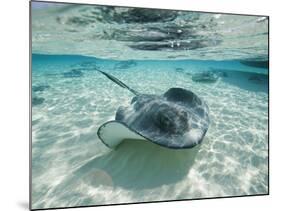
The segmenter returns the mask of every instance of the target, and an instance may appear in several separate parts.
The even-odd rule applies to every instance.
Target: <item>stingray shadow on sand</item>
[[[193,164],[199,148],[199,146],[191,149],[176,150],[168,149],[146,141],[125,140],[122,144],[119,145],[117,149],[99,157],[93,159],[76,171],[75,174],[87,176],[84,179],[90,178],[94,180],[100,180],[100,184],[107,185],[119,186],[128,189],[141,189],[152,188],[166,184],[176,183],[186,176]],[[93,171],[94,177],[89,176]],[[96,174],[97,171],[102,173]],[[103,178],[99,178],[100,175]],[[95,184],[98,181],[94,181]]]
[[[136,190],[149,189],[165,185],[177,183],[186,176],[194,163],[200,145],[190,149],[182,149],[178,150],[165,148],[147,141],[125,140],[116,149],[95,158],[94,158],[73,172],[56,188],[59,191],[66,187],[72,186],[76,182],[86,184],[95,187],[101,186],[113,188],[119,187],[130,190]]]

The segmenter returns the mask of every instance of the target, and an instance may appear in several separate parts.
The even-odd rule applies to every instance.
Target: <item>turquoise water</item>
[[[268,19],[265,17],[173,11],[159,11],[154,12],[134,9],[96,6],[33,3],[32,12],[32,200],[32,209],[59,207],[66,207],[138,202],[248,195],[268,193],[268,50]],[[115,118],[115,113],[119,106],[128,106],[133,96],[129,91],[120,87],[101,74],[98,70],[104,71],[116,77],[135,90],[141,93],[161,95],[173,86],[191,90],[209,105],[210,126],[202,143],[191,149],[175,150],[162,147],[149,142],[126,140],[114,150],[108,148],[98,139],[97,130],[102,124]]]
[[[32,105],[32,198],[33,208],[68,206],[75,206],[165,200],[267,193],[268,189],[268,153],[268,92],[267,69],[246,66],[236,61],[141,61],[122,62],[79,56],[69,56],[41,55],[33,54],[32,59],[32,73],[33,99],[44,99]],[[113,83],[97,71],[99,69],[112,74],[136,90],[143,93],[162,94],[171,87],[180,87],[191,90],[207,102],[209,106],[211,123],[207,134],[199,148],[188,150],[174,150],[162,148],[151,143],[133,142],[125,142],[116,150],[111,150],[105,147],[96,134],[98,127],[106,121],[113,120],[117,109],[121,105],[128,105],[133,97],[131,93]],[[192,82],[192,74],[202,71],[208,71],[211,67],[220,72],[222,68],[226,74],[213,83]],[[74,69],[79,71],[73,73]],[[258,80],[248,80],[253,78]]]

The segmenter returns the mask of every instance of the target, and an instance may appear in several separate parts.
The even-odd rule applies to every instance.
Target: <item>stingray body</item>
[[[135,95],[132,99],[130,105],[126,107],[122,106],[119,107],[116,113],[115,120],[104,123],[98,130],[98,135],[102,142],[112,149],[126,139],[133,139],[146,140],[165,147],[177,149],[187,148],[191,148],[202,142],[203,139],[208,129],[209,123],[209,110],[207,104],[191,91],[180,88],[171,88],[162,95],[158,95],[142,94],[132,89],[122,82],[113,76],[101,71],[99,71],[120,86],[129,90]]]
[[[213,83],[217,81],[219,77],[218,76],[216,73],[209,71],[207,72],[197,73],[192,76],[192,80],[195,82],[211,83]]]

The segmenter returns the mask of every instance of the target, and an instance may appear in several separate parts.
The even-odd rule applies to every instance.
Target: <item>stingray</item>
[[[209,123],[209,109],[206,103],[191,91],[181,88],[171,88],[161,95],[157,95],[141,93],[129,87],[118,79],[111,75],[102,71],[98,71],[120,86],[128,90],[134,95],[129,106],[120,106],[117,110],[115,117],[115,120],[107,122],[100,126],[97,132],[98,136],[103,143],[110,148],[114,148],[124,140],[128,139],[133,141],[136,140],[146,140],[164,147],[176,149],[191,148],[201,143],[208,129]]]
[[[83,72],[81,70],[73,69],[71,71],[63,73],[63,76],[66,78],[73,78],[82,77],[83,76]]]
[[[41,104],[46,100],[44,98],[40,97],[32,97],[32,106],[42,105]]]
[[[219,78],[217,74],[211,71],[207,71],[209,72],[203,72],[197,73],[192,76],[192,81],[197,82],[209,83],[213,83],[217,81],[218,79]]]

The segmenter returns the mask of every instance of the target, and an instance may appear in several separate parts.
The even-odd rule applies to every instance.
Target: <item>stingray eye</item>
[[[171,128],[173,123],[172,122],[170,118],[167,114],[168,113],[158,113],[158,124],[159,128],[164,129],[162,130],[169,131]]]
[[[168,116],[164,115],[161,115],[160,120],[160,124],[164,126],[162,127],[167,127],[168,126],[172,123],[171,122]]]
[[[153,120],[156,126],[163,131],[170,132],[175,132],[175,129],[176,125],[174,124],[175,118],[175,113],[167,106],[162,106],[158,107],[156,112],[155,113],[153,117]]]
[[[155,125],[159,129],[164,132],[170,133],[173,134],[182,134],[186,131],[188,130],[189,126],[189,116],[188,112],[178,106],[177,107],[169,105],[170,104],[165,104],[159,105],[160,104],[153,106],[152,119]]]

